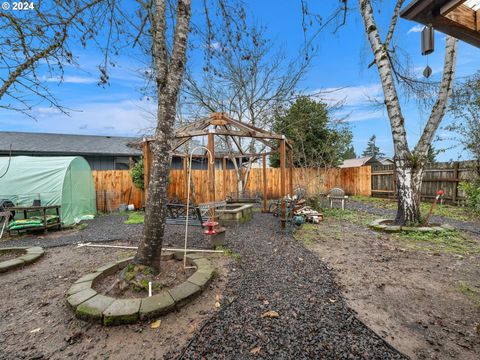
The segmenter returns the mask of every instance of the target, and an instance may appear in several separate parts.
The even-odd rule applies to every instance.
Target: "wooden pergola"
[[[196,137],[207,137],[207,147],[213,159],[222,159],[223,177],[223,195],[226,200],[228,195],[226,187],[227,171],[227,161],[228,157],[263,158],[263,201],[262,212],[268,212],[267,203],[267,183],[266,156],[275,153],[279,153],[280,159],[280,194],[282,198],[281,224],[285,228],[286,218],[286,208],[285,197],[287,193],[287,186],[286,181],[288,168],[289,185],[288,194],[293,195],[293,152],[292,143],[283,135],[267,131],[231,118],[227,113],[213,113],[207,117],[181,127],[175,131],[175,140],[172,150],[172,154],[179,155],[178,149],[187,142]],[[238,151],[234,154],[217,156],[215,152],[215,136],[222,136],[231,140]],[[245,153],[238,140],[240,138],[253,138],[267,146],[270,150],[269,152],[255,153]],[[146,139],[143,143],[145,189],[148,189],[152,156],[149,145],[154,139]],[[208,179],[209,201],[214,203],[215,191],[215,163],[208,162]],[[188,153],[181,153],[184,159],[185,180],[188,175]]]
[[[435,29],[464,41],[476,47],[480,47],[480,0],[414,0],[402,10],[400,16],[405,19],[411,20],[426,25],[431,25]]]

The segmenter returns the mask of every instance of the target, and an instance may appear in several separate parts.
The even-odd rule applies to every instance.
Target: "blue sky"
[[[32,110],[36,120],[14,112],[0,111],[0,129],[7,131],[23,131],[137,136],[152,127],[151,114],[155,107],[139,92],[145,81],[137,74],[145,65],[138,60],[138,54],[131,56],[123,55],[117,59],[117,66],[111,71],[110,86],[99,88],[97,67],[102,55],[94,48],[81,49],[74,49],[79,67],[68,67],[62,85],[54,78],[44,78],[63,105],[71,109],[69,117],[41,103]],[[345,105],[339,116],[346,116],[354,135],[353,143],[358,156],[365,147],[369,137],[375,133],[377,137],[377,145],[388,155],[392,155],[392,144],[388,119],[384,110],[372,105],[370,98],[382,100],[382,92],[375,67],[366,68],[371,59],[371,53],[363,31],[363,25],[356,9],[352,9],[345,26],[334,34],[330,31],[323,32],[315,41],[319,51],[307,75],[300,85],[302,90],[313,92],[323,89],[343,89],[325,95],[328,101],[345,99]],[[303,43],[300,0],[263,0],[250,2],[249,15],[268,28],[266,34],[277,45],[284,48],[293,58]],[[400,18],[396,33],[396,41],[411,57],[414,66],[421,73],[428,59],[420,55],[420,26]],[[469,75],[480,69],[480,49],[460,42],[457,64],[457,79]],[[414,145],[420,134],[426,117],[414,102],[402,100],[410,146]],[[434,54],[430,55],[428,60],[436,79],[440,76],[443,63],[445,35],[437,32],[435,37],[436,47]],[[384,30],[391,13],[392,2],[387,0],[380,3],[384,13],[377,16]],[[452,149],[439,156],[440,160],[456,159],[460,154],[458,149]],[[325,12],[329,10],[322,5],[312,11]],[[448,147],[450,143],[444,142],[437,147]],[[440,135],[447,136],[444,130],[439,130]],[[452,120],[447,116],[444,125]]]

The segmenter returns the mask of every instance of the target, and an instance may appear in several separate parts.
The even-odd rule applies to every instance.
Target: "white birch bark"
[[[394,148],[394,158],[396,185],[398,200],[398,208],[396,218],[396,223],[403,224],[420,222],[420,195],[421,185],[426,156],[434,135],[444,116],[447,103],[451,92],[454,76],[456,53],[456,40],[447,36],[444,69],[443,76],[437,100],[418,143],[413,153],[409,150],[403,116],[395,84],[387,47],[394,30],[402,0],[398,1],[394,11],[386,42],[382,42],[374,16],[371,0],[359,0],[359,6],[368,40],[370,44],[383,89],[386,109],[389,117]]]

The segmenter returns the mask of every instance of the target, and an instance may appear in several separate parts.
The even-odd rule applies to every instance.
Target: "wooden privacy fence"
[[[332,187],[342,187],[349,195],[358,195],[371,196],[371,178],[370,165],[357,168],[335,169],[293,168],[293,189],[300,188],[307,190],[308,194],[327,193]],[[224,199],[225,194],[235,196],[237,192],[237,178],[235,170],[225,170],[225,189],[223,180],[224,176],[223,170],[216,170],[215,175],[215,199]],[[170,170],[169,197],[184,201],[187,196],[186,173],[182,170]],[[197,203],[208,202],[208,172],[201,170],[192,170],[191,181],[195,191]],[[280,197],[280,168],[267,168],[267,198],[272,199]],[[261,168],[252,168],[250,173],[245,191],[251,193],[263,193],[263,176]],[[287,189],[289,189],[289,180],[287,176]]]
[[[371,176],[370,165],[358,168],[332,169],[297,168],[293,169],[293,189],[300,188],[304,189],[310,194],[327,193],[332,187],[340,187],[345,190],[347,194],[370,196],[371,186],[370,182]],[[121,204],[134,204],[137,209],[143,207],[143,192],[133,185],[129,170],[106,170],[104,171],[92,171],[97,195],[97,211],[102,212],[116,211]],[[215,199],[224,199],[224,189],[227,196],[237,194],[237,178],[235,170],[225,170],[225,189],[223,180],[224,176],[223,170],[215,170]],[[187,195],[187,182],[185,170],[170,170],[170,179],[168,195],[170,199],[179,199],[185,202]],[[195,190],[197,203],[208,202],[208,172],[204,170],[193,170],[191,182]],[[280,198],[280,168],[267,168],[267,197],[271,199]],[[261,168],[252,168],[246,187],[248,193],[263,193],[263,177]],[[289,187],[289,180],[287,176],[287,190]]]
[[[474,171],[471,162],[465,161],[466,162],[438,163],[428,166],[424,173],[421,191],[421,197],[425,199],[434,199],[438,190],[441,189],[444,191],[444,199],[455,203],[464,200],[464,194],[458,187],[459,183],[474,177]],[[372,196],[385,197],[395,197],[395,187],[394,170],[393,165],[373,165],[371,174]]]
[[[109,212],[117,210],[121,204],[134,204],[135,208],[141,208],[143,205],[143,191],[142,191],[133,185],[129,170],[106,170],[102,171],[93,169],[92,174],[94,181],[96,191],[97,207],[97,211],[102,212]]]

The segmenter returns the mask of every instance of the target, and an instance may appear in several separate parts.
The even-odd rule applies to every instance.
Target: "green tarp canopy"
[[[94,185],[90,167],[87,161],[81,157],[42,157],[14,156],[9,162],[9,157],[0,157],[0,199],[9,199],[17,206],[32,206],[33,200],[39,199],[42,205],[61,205],[60,213],[62,222],[66,227],[79,222],[82,216],[96,214],[96,199]]]

